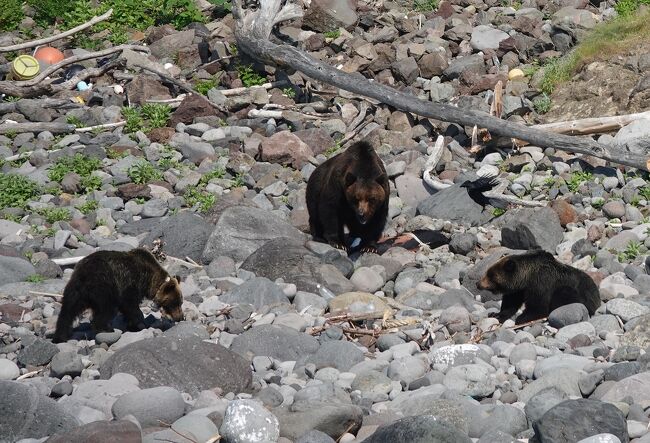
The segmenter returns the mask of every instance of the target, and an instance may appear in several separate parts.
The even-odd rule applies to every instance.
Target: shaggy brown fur
[[[369,251],[376,252],[377,242],[381,236],[388,216],[389,191],[389,182],[383,163],[369,143],[362,141],[356,143],[343,152],[331,158],[316,168],[309,178],[306,193],[306,201],[309,214],[310,232],[316,240],[324,240],[335,247],[347,250],[348,246],[343,233],[346,225],[352,238],[357,237],[361,239],[360,248],[362,252]]]
[[[53,339],[54,343],[66,341],[71,337],[73,320],[86,309],[91,309],[93,314],[92,325],[95,332],[112,331],[111,321],[118,309],[125,316],[130,331],[136,331],[144,328],[144,318],[139,306],[144,298],[154,300],[175,322],[183,319],[182,307],[182,297],[178,277],[172,278],[148,250],[142,249],[134,249],[128,252],[108,251],[99,251],[91,254],[79,262],[64,290],[61,311],[57,320],[56,330]]]
[[[601,301],[598,288],[590,276],[580,270],[558,262],[550,253],[540,250],[536,250],[520,255],[512,255],[503,258],[489,268],[484,276],[476,286],[480,289],[485,289],[503,294],[501,309],[496,316],[501,323],[513,316],[525,302],[525,309],[521,315],[517,317],[515,323],[519,324],[545,317],[556,308],[570,303],[583,303],[591,316],[600,305]]]

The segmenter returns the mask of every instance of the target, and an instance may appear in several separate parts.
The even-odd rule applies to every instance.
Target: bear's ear
[[[344,179],[345,185],[347,187],[351,186],[352,184],[356,182],[357,178],[355,175],[349,172],[346,172]]]
[[[503,268],[506,272],[511,273],[515,272],[516,268],[516,264],[514,260],[510,259],[506,259],[503,264]]]
[[[181,276],[179,275],[175,275],[174,277],[179,284],[181,283]]]

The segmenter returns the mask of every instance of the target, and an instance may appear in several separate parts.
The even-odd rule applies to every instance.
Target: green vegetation
[[[251,65],[238,65],[237,69],[239,77],[245,87],[249,87],[262,85],[266,82],[266,78],[254,71]]]
[[[630,241],[627,245],[624,251],[617,254],[617,259],[618,257],[619,262],[631,261],[637,258],[641,251],[641,244],[637,241]]]
[[[576,192],[581,185],[586,182],[591,180],[593,176],[592,177],[592,173],[579,171],[572,173],[570,180],[566,182],[568,189],[572,192]]]
[[[288,97],[293,99],[296,95],[296,93],[294,89],[290,87],[289,87],[282,89],[282,93]]]
[[[341,33],[340,29],[336,29],[334,30],[328,31],[324,33],[324,36],[329,39],[336,39],[340,37]]]
[[[0,31],[11,31],[17,28],[24,16],[22,9],[22,2],[19,0],[5,0],[2,8],[0,8]]]
[[[639,189],[639,195],[644,199],[647,201],[650,201],[650,186],[644,186],[643,188]]]
[[[12,174],[6,174],[0,173],[0,209],[11,207],[15,207],[24,208],[30,200],[36,198],[40,195],[41,191],[36,183],[23,176]]]
[[[570,79],[584,65],[596,60],[610,57],[645,41],[650,37],[650,28],[647,24],[650,19],[650,11],[642,14],[632,14],[640,4],[650,4],[650,0],[624,0],[616,4],[616,8],[620,16],[610,21],[598,25],[568,54],[561,58],[552,60],[544,66],[544,75],[540,89],[547,94],[551,94],[557,85]]]
[[[592,207],[599,210],[602,208],[605,202],[606,201],[602,198],[598,198],[597,200],[593,200],[591,204]]]
[[[145,184],[151,181],[158,180],[162,179],[162,173],[146,160],[143,160],[130,167],[128,171],[128,175],[134,183],[139,184]]]
[[[98,202],[95,200],[87,200],[86,202],[75,207],[85,215],[89,214],[90,212],[95,211],[98,207]]]
[[[47,223],[52,224],[58,221],[67,221],[71,219],[71,214],[69,210],[65,208],[44,208],[36,210],[36,213],[43,216],[47,222]]]
[[[166,126],[171,114],[171,107],[163,104],[146,104],[141,107],[122,107],[122,115],[126,121],[125,130],[126,133],[134,133],[138,131],[148,132],[152,129]]]
[[[202,95],[207,96],[209,90],[215,88],[219,85],[219,78],[214,76],[210,79],[197,81],[194,86],[194,89]]]
[[[438,0],[413,0],[413,9],[418,12],[423,12],[423,13],[435,11],[438,7]]]
[[[58,158],[55,163],[50,169],[48,175],[50,180],[60,183],[63,178],[70,172],[76,172],[81,178],[80,187],[86,192],[100,188],[102,183],[100,177],[90,175],[94,171],[100,169],[101,163],[100,159],[88,157],[80,153],[78,153],[71,157],[67,156]]]
[[[536,112],[540,114],[544,114],[550,111],[552,105],[551,98],[544,92],[542,95],[534,99],[533,104]]]
[[[71,124],[78,128],[84,127],[85,126],[78,117],[74,116],[75,115],[71,115],[66,117],[66,120],[68,124]]]
[[[122,158],[127,156],[128,152],[127,151],[123,151],[121,152],[117,150],[113,149],[107,149],[106,153],[108,158],[114,160]]]
[[[114,44],[121,44],[128,41],[127,33],[132,30],[143,31],[154,25],[171,24],[177,29],[181,29],[193,22],[205,22],[205,18],[196,6],[194,0],[104,0],[100,2],[95,2],[91,0],[73,0],[63,2],[59,0],[27,0],[37,11],[37,21],[43,26],[53,24],[59,20],[61,29],[66,30],[88,21],[94,16],[100,15],[112,8],[113,14],[109,20],[96,24],[90,31],[78,34],[75,38],[75,44],[88,48],[97,48],[103,42],[92,40],[88,35],[102,31],[109,31],[108,39]]]
[[[245,185],[244,178],[244,174],[240,172],[234,177],[232,187],[241,187]]]
[[[46,280],[44,276],[38,274],[34,274],[29,276],[26,279],[27,282],[34,283],[40,283]]]
[[[642,5],[646,5],[650,6],[650,0],[619,0],[614,7],[617,12],[620,16],[626,17],[630,16]]]
[[[210,3],[227,12],[231,12],[232,10],[232,5],[230,0],[208,0],[209,2]]]
[[[210,180],[215,179],[221,179],[225,177],[225,170],[221,168],[215,168],[215,169],[207,173],[202,176],[199,182],[200,185],[206,185]]]
[[[204,186],[200,185],[195,187],[188,187],[184,195],[185,201],[188,207],[193,207],[198,204],[198,208],[200,212],[205,213],[210,210],[216,201],[216,195],[209,193],[204,190]]]
[[[493,216],[496,217],[503,216],[501,215],[505,214],[506,210],[501,208],[494,208],[494,209],[492,212]]]

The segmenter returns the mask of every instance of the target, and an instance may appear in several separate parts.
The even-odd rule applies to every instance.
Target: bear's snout
[[[494,286],[490,280],[486,275],[481,279],[477,285],[477,288],[483,290],[493,290]]]

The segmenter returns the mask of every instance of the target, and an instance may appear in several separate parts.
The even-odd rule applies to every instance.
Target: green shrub
[[[22,20],[24,16],[21,5],[22,2],[19,0],[5,0],[3,7],[0,8],[0,31],[12,31],[16,29]]]
[[[266,78],[254,71],[251,65],[238,65],[237,69],[240,79],[245,87],[248,87],[261,85],[266,82]]]
[[[24,208],[29,201],[39,196],[41,192],[39,186],[34,182],[23,176],[12,174],[6,174],[0,173],[0,209],[11,207],[17,207]]]
[[[155,128],[164,127],[169,120],[171,113],[171,107],[163,104],[155,104],[146,104],[141,107],[123,107],[121,111],[126,123],[124,131],[127,133],[133,133],[141,130],[147,132]]]
[[[134,164],[128,171],[128,175],[134,183],[139,184],[145,184],[155,180],[160,180],[162,177],[162,173],[158,170],[150,163],[144,160],[143,160],[138,163]]]
[[[101,167],[101,163],[100,159],[88,157],[82,154],[78,153],[73,156],[66,156],[58,158],[55,163],[50,169],[48,175],[49,179],[56,182],[60,182],[68,172],[74,172],[83,178],[90,176],[91,173]]]
[[[116,45],[127,41],[127,31],[132,30],[144,31],[151,26],[167,24],[172,24],[175,28],[180,30],[192,22],[204,22],[205,18],[196,6],[193,0],[103,0],[97,7],[90,0],[75,0],[67,2],[59,2],[65,5],[67,10],[64,14],[62,28],[69,29],[90,20],[93,16],[100,15],[112,8],[113,13],[110,19],[94,26],[91,32],[97,32],[105,30],[110,30],[109,40]],[[85,34],[79,34],[76,39],[83,38]],[[50,0],[40,0],[45,2]]]

